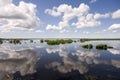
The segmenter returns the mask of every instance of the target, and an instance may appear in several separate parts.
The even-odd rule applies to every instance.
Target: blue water
[[[28,41],[22,41],[22,44],[18,44],[16,45],[7,43],[7,42],[1,45],[0,46],[0,80],[5,80],[9,79],[14,80],[120,80],[120,41],[90,41],[83,43],[78,42],[70,44],[63,44],[51,46],[46,44],[47,43],[40,43],[40,41],[36,40],[32,43],[31,43]],[[96,50],[95,47],[96,44],[101,44],[99,43],[104,43],[114,47],[113,49],[101,50]],[[88,44],[90,43],[94,45],[93,49],[84,49],[80,46],[83,44]]]

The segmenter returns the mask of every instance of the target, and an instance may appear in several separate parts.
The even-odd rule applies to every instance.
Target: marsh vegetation
[[[92,49],[93,47],[93,45],[91,44],[84,44],[86,45],[82,45],[82,47],[88,49]]]
[[[0,44],[4,43],[3,42],[2,38],[1,40],[0,38]]]
[[[59,39],[55,40],[45,40],[45,42],[49,45],[55,45],[64,44],[68,44],[73,42],[73,40],[71,39],[66,40],[62,39]]]
[[[12,39],[8,41],[10,42],[8,43],[10,43],[13,44],[11,43],[16,44],[21,44],[21,41],[18,39]]]
[[[97,44],[96,47],[97,50],[105,50],[113,48],[112,46],[108,46],[107,44]],[[85,44],[81,46],[83,47],[81,48],[92,49],[93,47],[93,45],[91,44]]]
[[[41,39],[40,42],[43,43],[44,41],[45,40]]]
[[[106,50],[114,47],[110,46],[106,45],[108,44],[97,44],[96,47],[96,49],[101,50]]]
[[[120,38],[82,38],[84,39],[80,39],[80,42],[93,41],[99,41],[112,40],[120,40]]]
[[[30,40],[30,43],[33,43],[33,40]]]

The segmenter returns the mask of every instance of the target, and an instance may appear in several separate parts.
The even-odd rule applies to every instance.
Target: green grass
[[[114,47],[110,46],[106,45],[108,44],[97,44],[96,47],[97,50],[103,50],[112,49]],[[92,49],[93,47],[93,45],[91,44],[86,44],[81,46],[83,47],[81,48]]]
[[[110,49],[114,47],[110,46],[106,45],[108,44],[98,44],[97,46],[96,44],[96,49],[101,50],[107,50],[109,47]]]
[[[45,40],[40,40],[41,43],[45,42],[43,41]]]
[[[84,44],[86,45],[82,45],[82,48],[91,49],[93,48],[93,45],[91,44]]]
[[[8,41],[10,42],[8,43],[10,43],[13,44],[11,43],[16,44],[21,44],[21,41],[18,39],[12,39]]]
[[[48,45],[55,45],[64,44],[68,44],[73,42],[73,40],[71,39],[66,40],[62,39],[58,39],[56,40],[45,40],[45,43],[46,41]]]
[[[85,42],[85,40],[81,39],[80,40],[81,43]]]
[[[110,46],[107,46],[107,48],[112,49],[114,47]]]
[[[3,44],[3,40],[1,38],[0,40],[0,44]]]
[[[96,41],[105,40],[120,40],[120,38],[83,38],[79,40],[81,41],[80,42],[92,41]]]

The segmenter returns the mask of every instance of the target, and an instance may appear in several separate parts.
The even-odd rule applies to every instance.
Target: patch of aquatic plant
[[[30,43],[33,43],[33,40],[30,40]]]
[[[43,39],[39,41],[42,43],[45,41]]]
[[[85,42],[85,40],[81,39],[80,40],[81,43]]]
[[[107,46],[107,48],[112,49],[114,47],[110,46]]]
[[[45,43],[46,41],[48,45],[55,45],[64,44],[68,44],[73,42],[74,41],[70,39],[66,40],[61,39],[59,40],[45,40]]]
[[[97,44],[96,47],[97,50],[105,50],[113,48],[112,46],[108,46],[107,44]],[[86,44],[81,46],[83,47],[81,48],[92,49],[93,47],[93,45],[91,44]]]
[[[2,38],[1,40],[0,38],[0,44],[4,43],[3,42]]]
[[[11,39],[13,40],[9,40],[9,43],[17,44],[21,44],[21,41],[18,39]]]
[[[78,41],[74,40],[75,43]]]
[[[87,41],[91,41],[91,39],[80,39],[81,44],[82,43]]]
[[[108,44],[98,44],[97,46],[96,44],[96,49],[101,50],[107,50],[109,48],[114,48],[111,46],[106,45]]]
[[[84,44],[86,45],[82,45],[82,48],[91,49],[93,48],[93,45],[91,44]]]

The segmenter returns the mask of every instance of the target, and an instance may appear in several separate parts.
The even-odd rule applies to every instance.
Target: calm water
[[[26,41],[23,41],[22,44],[15,45],[13,44],[5,43],[1,45],[0,46],[0,80],[120,80],[120,41],[91,41],[83,43],[78,43],[80,42],[70,44],[58,45],[54,46],[50,46],[44,43],[40,43],[40,42],[36,40],[35,43],[30,43]],[[84,49],[80,46],[83,44],[89,44],[87,43],[91,43],[94,45],[101,43],[105,43],[109,45],[114,47],[113,49],[103,50],[96,50],[95,47],[95,45],[93,49]]]

